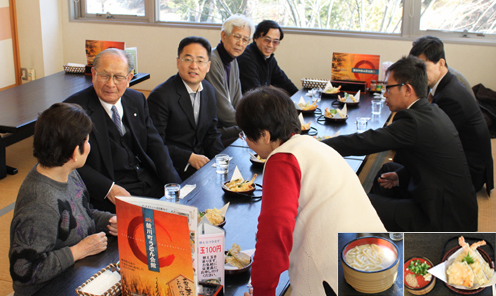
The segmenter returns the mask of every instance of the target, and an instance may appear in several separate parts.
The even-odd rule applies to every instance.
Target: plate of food
[[[226,182],[223,184],[222,188],[226,193],[243,194],[249,194],[254,192],[255,190],[255,186],[254,182],[258,174],[254,174],[254,175],[250,181],[240,178]]]
[[[310,101],[306,102],[301,102],[296,105],[296,109],[300,112],[305,114],[314,113],[317,109],[318,106],[316,101],[312,103]]]
[[[348,118],[346,110],[345,111],[346,105],[344,109],[343,107],[343,110],[339,109],[326,108],[324,113],[324,117],[326,121],[335,122],[343,122],[347,120]]]
[[[432,262],[428,259],[424,257],[412,257],[405,262],[404,267],[404,285],[407,291],[415,295],[422,295],[426,294],[431,291],[434,287],[436,282],[436,278],[427,271],[434,266]]]
[[[335,87],[329,82],[327,82],[327,84],[323,91],[322,90],[322,94],[329,95],[336,95],[341,92],[341,85],[337,87]]]
[[[261,158],[258,154],[251,154],[250,157],[250,161],[254,164],[258,165],[262,165],[263,167],[264,163],[265,165],[266,159]]]
[[[462,235],[459,239],[459,246],[456,246],[449,250],[444,256],[441,262],[445,262],[447,283],[446,281],[445,283],[449,289],[459,294],[466,295],[472,295],[480,292],[487,287],[487,285],[494,281],[494,265],[489,255],[484,250],[478,247],[485,245],[487,243],[483,240],[470,245],[466,242]]]
[[[342,98],[339,94],[337,101],[341,103],[345,104],[349,106],[356,106],[359,104],[360,100],[360,92],[359,92],[355,95],[350,94],[348,93],[344,93],[344,95]]]
[[[250,254],[246,252],[241,250],[240,246],[235,243],[234,242],[232,248],[225,252],[225,267],[224,267],[226,275],[237,274],[242,273],[248,271],[251,267],[252,263],[252,259]]]
[[[223,227],[226,223],[225,217],[222,213],[221,210],[215,208],[213,209],[206,209],[205,212],[198,212],[198,221],[200,222],[203,217],[205,217],[210,223],[211,224],[218,227]]]

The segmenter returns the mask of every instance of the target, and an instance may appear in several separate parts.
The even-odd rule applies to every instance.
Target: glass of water
[[[322,89],[320,88],[313,88],[312,91],[312,98],[314,102],[320,102],[321,100],[322,93]]]
[[[227,174],[228,172],[230,158],[229,155],[225,154],[219,154],[215,156],[216,164],[216,170],[217,174]]]
[[[167,200],[174,201],[179,201],[180,192],[180,188],[181,188],[180,184],[174,183],[169,183],[164,186],[165,192],[165,197]]]

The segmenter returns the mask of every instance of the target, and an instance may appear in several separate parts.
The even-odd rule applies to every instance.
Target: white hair
[[[230,16],[229,18],[225,20],[222,26],[222,31],[229,35],[231,34],[234,28],[234,27],[243,28],[247,27],[250,31],[250,33],[249,37],[252,38],[253,35],[255,30],[255,27],[251,19],[243,15],[237,14]]]

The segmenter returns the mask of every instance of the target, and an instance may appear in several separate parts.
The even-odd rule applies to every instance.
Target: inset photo
[[[339,262],[338,267],[338,295],[378,295],[399,296],[403,295],[403,233],[338,233],[338,258]]]
[[[492,287],[496,282],[493,263],[495,259],[494,246],[496,242],[496,233],[404,233],[404,264],[404,296],[420,295],[493,295]]]

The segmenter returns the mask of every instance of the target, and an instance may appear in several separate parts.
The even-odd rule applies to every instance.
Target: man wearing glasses
[[[218,128],[222,135],[222,141],[224,146],[228,146],[236,139],[240,130],[236,124],[235,116],[236,112],[236,107],[242,96],[239,68],[236,58],[242,54],[250,41],[255,28],[251,20],[245,16],[241,15],[232,15],[223,23],[221,33],[221,40],[215,49],[212,50],[210,71],[206,74],[206,80],[212,84],[216,91],[216,96],[218,123]]]
[[[216,101],[215,90],[209,82],[204,80],[206,74],[210,68],[210,61],[211,47],[208,41],[201,37],[186,37],[180,43],[178,49],[177,65],[178,73],[172,76],[166,81],[158,86],[149,94],[148,101],[152,120],[164,142],[168,146],[174,166],[183,180],[198,170],[217,154],[223,150],[220,133],[217,129]]]
[[[134,66],[133,59],[129,54],[122,50],[111,48],[99,53],[94,59],[92,71],[92,79],[93,85],[69,97],[66,102],[78,104],[85,109],[92,120],[94,128],[90,135],[91,150],[84,166],[78,170],[90,193],[90,200],[94,207],[98,209],[115,213],[115,196],[126,196],[133,195],[160,198],[164,193],[164,184],[172,182],[176,183],[181,181],[173,166],[168,149],[164,144],[153,124],[148,111],[147,101],[143,94],[128,88]]]
[[[290,96],[298,91],[298,89],[279,66],[274,56],[276,50],[284,36],[282,29],[276,22],[269,20],[265,20],[257,25],[253,38],[254,42],[248,45],[244,53],[238,57],[238,61],[240,72],[240,77],[243,93],[259,86],[266,86],[270,85],[281,88],[287,91]]]
[[[344,156],[353,155],[366,155],[388,150],[397,150],[395,159],[402,164],[392,162],[385,164],[379,172],[369,197],[380,218],[389,232],[453,232],[478,231],[478,208],[476,195],[471,180],[468,166],[458,132],[448,116],[436,104],[430,104],[426,98],[428,78],[425,64],[418,58],[410,56],[398,61],[387,70],[386,104],[392,112],[397,112],[391,124],[383,128],[329,139],[323,141]]]

